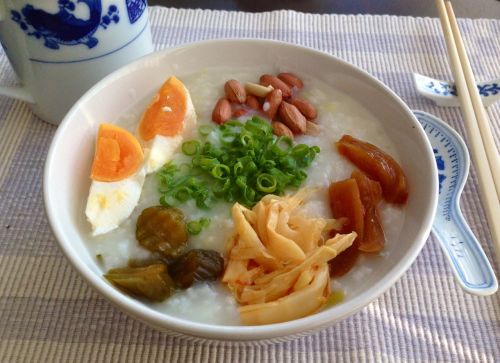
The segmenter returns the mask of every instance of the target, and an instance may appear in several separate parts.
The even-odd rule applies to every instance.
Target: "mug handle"
[[[24,101],[30,103],[35,103],[33,96],[31,95],[25,87],[21,86],[0,86],[0,95],[1,95]],[[7,19],[7,12],[4,1],[0,1],[0,22]]]

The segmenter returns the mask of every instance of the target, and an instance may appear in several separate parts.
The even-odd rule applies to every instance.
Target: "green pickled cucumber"
[[[145,209],[138,218],[136,228],[136,238],[139,244],[150,251],[155,252],[168,259],[175,257],[182,253],[186,245],[188,238],[187,230],[183,212],[176,208],[161,206],[154,206]]]
[[[147,299],[153,301],[162,301],[169,297],[174,290],[175,284],[168,273],[167,265],[161,262],[157,262],[151,265],[142,267],[134,267],[116,268],[110,270],[103,276],[109,281],[121,290],[130,295]]]

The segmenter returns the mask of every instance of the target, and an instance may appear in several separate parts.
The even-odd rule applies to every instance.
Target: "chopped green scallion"
[[[261,173],[257,178],[257,189],[267,194],[269,193],[273,193],[276,189],[277,183],[276,179],[271,175],[266,173]]]
[[[198,130],[199,134],[202,136],[206,136],[208,135],[215,129],[214,126],[204,124],[206,125],[201,125]]]
[[[182,153],[191,158],[191,162],[178,165],[174,162],[167,163],[157,174],[161,196],[160,201],[162,205],[174,206],[192,199],[200,209],[209,209],[216,199],[232,203],[236,201],[248,207],[255,205],[264,195],[272,193],[281,195],[290,187],[299,187],[307,177],[306,169],[320,151],[319,147],[302,144],[295,145],[291,138],[274,136],[270,123],[255,116],[245,123],[235,120],[229,121],[220,126],[202,125],[199,129],[200,136],[209,136],[202,142],[195,140],[188,140],[182,144]],[[196,223],[192,223],[192,228],[196,231]]]
[[[182,151],[185,155],[190,156],[194,155],[198,153],[201,145],[199,141],[195,140],[191,140],[184,142],[182,145]]]
[[[213,167],[211,171],[211,175],[217,179],[222,180],[229,178],[231,170],[230,169],[227,165],[222,164],[218,164]]]

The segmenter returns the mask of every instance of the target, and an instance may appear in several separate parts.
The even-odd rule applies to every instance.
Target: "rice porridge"
[[[317,145],[321,150],[307,171],[308,176],[302,186],[316,187],[315,191],[304,207],[308,215],[332,218],[328,198],[328,187],[332,182],[348,178],[356,167],[338,153],[333,144],[344,134],[349,134],[378,146],[398,161],[397,151],[380,124],[365,108],[345,94],[341,93],[319,80],[300,74],[305,86],[301,96],[315,105],[318,112],[317,123],[321,131],[318,136],[297,136],[294,141],[312,146]],[[237,303],[227,288],[220,282],[208,283],[198,283],[187,289],[179,291],[161,303],[146,303],[151,307],[163,313],[189,320],[205,323],[223,325],[240,325]],[[151,253],[139,245],[135,237],[136,220],[145,208],[158,204],[160,196],[156,174],[152,174],[146,177],[139,203],[130,218],[115,230],[103,235],[91,237],[89,228],[88,248],[104,272],[112,268],[126,266],[130,260],[146,260],[151,257]],[[189,91],[198,117],[197,125],[187,125],[184,140],[198,138],[197,128],[204,124],[212,124],[211,117],[213,106],[221,95],[224,83],[233,78],[243,82],[249,81],[253,82],[264,72],[253,70],[208,69],[201,72],[179,76]],[[178,206],[190,220],[209,216],[211,223],[200,234],[189,237],[189,248],[209,249],[224,253],[225,244],[234,228],[230,203],[219,202],[209,210],[202,210],[196,207],[194,200]],[[347,297],[357,289],[358,282],[370,274],[374,261],[382,259],[389,253],[391,245],[397,243],[405,217],[404,208],[383,202],[379,208],[386,238],[386,247],[380,254],[373,256],[362,255],[348,275],[333,280],[334,289],[342,289]],[[152,95],[144,95],[143,101],[127,110],[121,115],[117,124],[132,132],[136,130],[137,124]],[[173,160],[181,161],[187,157],[178,152]],[[246,120],[248,116],[240,118]]]

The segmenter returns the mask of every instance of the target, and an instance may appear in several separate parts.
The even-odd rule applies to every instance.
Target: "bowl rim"
[[[245,43],[249,45],[266,44],[279,47],[294,48],[317,57],[329,58],[330,61],[338,62],[371,82],[394,101],[413,123],[427,147],[427,157],[433,157],[431,145],[424,131],[411,110],[394,91],[366,71],[331,54],[303,46],[281,41],[246,38],[205,40],[184,44],[148,54],[108,75],[86,92],[73,106],[66,115],[55,133],[46,159],[43,182],[44,204],[49,223],[59,245],[66,257],[85,280],[102,295],[123,311],[140,320],[162,330],[172,330],[190,335],[212,339],[250,341],[281,337],[319,329],[352,315],[376,299],[393,285],[412,264],[423,247],[430,233],[437,206],[438,195],[437,172],[434,167],[431,171],[431,186],[435,191],[428,206],[426,215],[417,234],[417,240],[405,254],[381,280],[351,300],[349,305],[339,305],[334,315],[328,309],[303,318],[281,323],[256,326],[228,326],[200,323],[179,318],[158,312],[138,301],[123,294],[91,270],[77,254],[65,237],[64,227],[56,218],[57,205],[51,196],[51,191],[57,189],[49,183],[54,165],[55,152],[62,136],[71,124],[71,120],[78,111],[79,107],[93,97],[97,91],[118,79],[130,69],[137,67],[149,60],[164,58],[171,53],[204,45],[216,45],[226,43]]]

